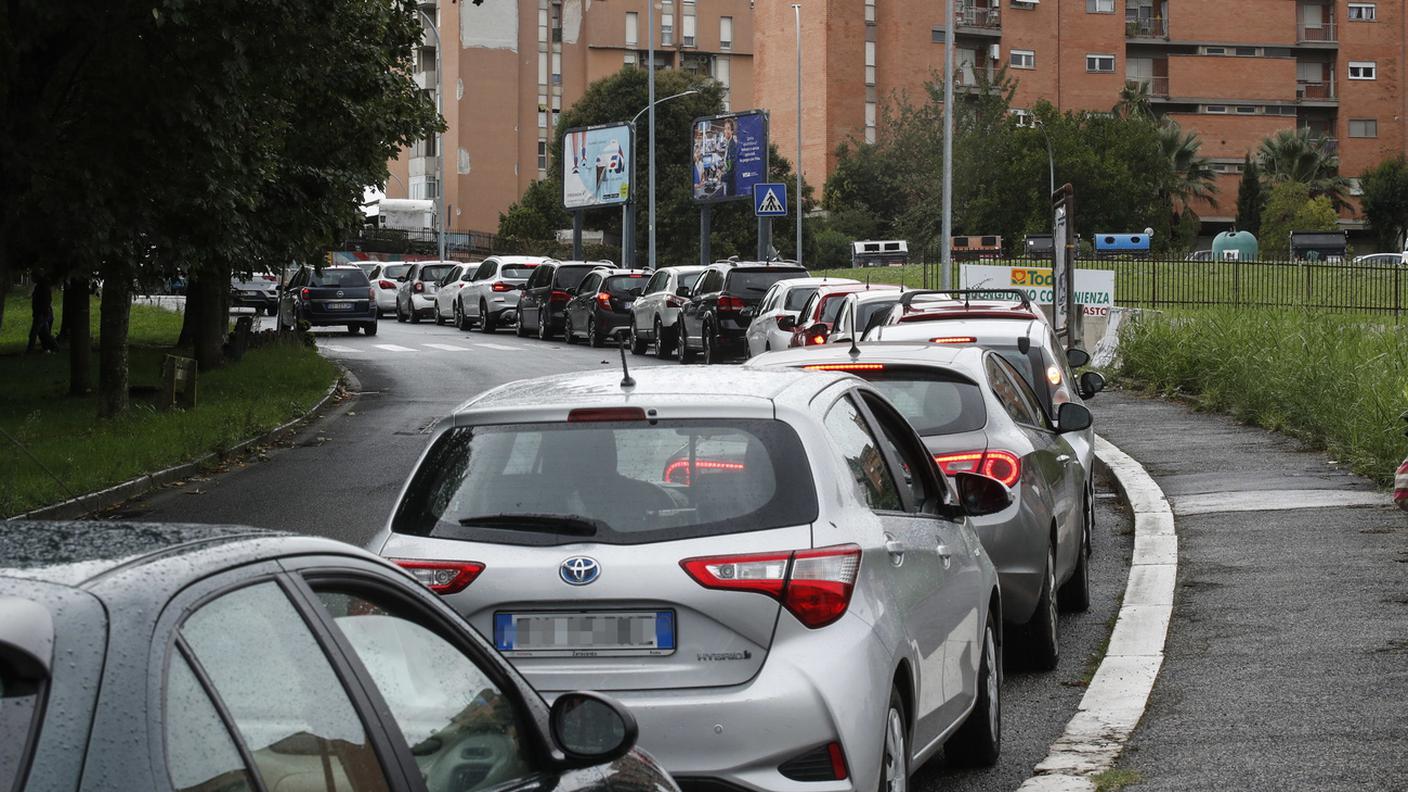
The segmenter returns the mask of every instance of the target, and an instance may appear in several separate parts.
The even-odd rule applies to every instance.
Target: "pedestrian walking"
[[[52,328],[54,317],[52,302],[52,290],[46,276],[36,276],[31,302],[32,314],[31,324],[26,352],[32,353],[37,342],[46,353],[55,351],[58,346],[52,335]]]

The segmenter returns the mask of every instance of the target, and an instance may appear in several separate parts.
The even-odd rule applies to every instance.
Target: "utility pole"
[[[945,39],[944,139],[942,189],[942,223],[940,288],[952,288],[952,159],[955,101],[954,96],[954,82],[956,25],[955,0],[945,0],[948,21]]]
[[[655,22],[656,0],[648,0],[648,101],[647,110],[649,130],[648,137],[648,269],[655,270],[657,265],[656,258],[656,212],[655,119]]]
[[[438,235],[438,258],[442,261],[446,259],[446,249],[445,226],[448,221],[448,212],[445,200],[444,165],[445,156],[442,133],[436,132],[436,147],[438,167],[437,186],[435,200]],[[443,50],[436,22],[422,9],[417,7],[418,11],[434,37],[436,48],[435,85],[435,100],[437,112],[443,118],[441,85],[443,81],[442,74],[442,58]]]
[[[796,38],[796,84],[797,100],[796,104],[797,122],[797,151],[794,166],[796,173],[796,194],[794,200],[796,215],[796,243],[795,260],[800,267],[803,262],[803,236],[802,147],[803,143],[802,94],[802,60],[800,18],[800,4],[794,3],[792,7],[794,11]]]

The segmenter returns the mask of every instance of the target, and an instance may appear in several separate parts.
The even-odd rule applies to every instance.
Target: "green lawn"
[[[1116,271],[1115,301],[1118,306],[1160,308],[1216,305],[1318,308],[1353,313],[1392,315],[1395,310],[1408,313],[1408,267],[1358,267],[1321,263],[1301,265],[1267,262],[1116,260],[1079,261],[1078,268]],[[925,284],[923,265],[913,264],[901,268],[833,269],[812,272],[817,276],[845,277],[916,288]],[[1025,261],[981,263],[1029,267],[1038,265]],[[929,265],[930,279],[936,278],[937,266]]]
[[[179,336],[181,316],[153,307],[133,306],[131,328],[131,383],[138,391],[129,415],[110,421],[98,421],[94,396],[68,397],[68,361],[66,353],[23,355],[31,315],[27,295],[9,297],[0,338],[0,428],[19,441],[67,486],[61,486],[6,437],[0,439],[0,518],[66,499],[69,491],[84,494],[227,447],[280,424],[304,412],[320,398],[337,376],[336,368],[310,348],[280,345],[251,350],[241,362],[199,376],[199,405],[193,410],[158,411],[142,387],[153,388],[160,383],[161,362]],[[96,384],[98,304],[92,305],[94,379]],[[61,307],[55,294],[55,311]]]

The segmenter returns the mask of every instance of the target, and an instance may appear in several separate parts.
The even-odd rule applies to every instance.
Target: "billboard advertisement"
[[[1055,299],[1060,290],[1051,268],[1028,266],[974,265],[966,264],[961,267],[961,288],[978,290],[986,288],[1017,289],[1027,294],[1029,300],[1040,305],[1059,305]],[[1074,301],[1085,316],[1108,316],[1110,310],[1115,304],[1115,271],[1076,269]],[[1010,299],[1006,296],[993,294],[993,299]]]
[[[631,198],[631,174],[632,138],[631,129],[627,123],[566,130],[564,137],[563,162],[563,206],[569,210],[622,205]]]
[[[767,181],[768,117],[764,111],[750,111],[744,113],[724,115],[697,119],[692,125],[692,159],[693,199],[697,202],[708,203],[750,198],[755,184]]]

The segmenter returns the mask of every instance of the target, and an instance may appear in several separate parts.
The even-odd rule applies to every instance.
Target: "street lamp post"
[[[948,21],[945,33],[944,127],[942,193],[941,283],[940,288],[951,288],[952,252],[952,156],[955,103],[954,96],[955,43],[956,37],[954,0],[945,0]]]
[[[633,267],[635,255],[635,235],[636,203],[633,185],[629,201],[623,206],[622,267]],[[675,99],[700,93],[697,89],[691,89],[653,101],[634,115],[629,123],[633,142],[636,136],[636,124],[640,116],[656,106]],[[649,213],[648,222],[653,236],[654,220],[653,201]],[[632,178],[634,178],[634,161],[635,153],[634,148],[631,153],[632,167]],[[653,152],[652,150],[650,180],[653,188]],[[652,253],[650,268],[654,270]]]
[[[435,201],[438,232],[438,256],[441,261],[446,259],[445,225],[448,221],[445,200],[443,135],[437,131],[436,136],[436,145],[438,172]],[[436,44],[435,89],[435,99],[437,114],[443,117],[441,93],[442,75],[442,48],[440,35],[435,21],[422,9],[417,7],[418,12],[432,33]]]
[[[656,185],[655,168],[655,20],[656,0],[649,0],[647,9],[648,13],[648,102],[647,107],[649,128],[648,133],[648,268],[653,271],[656,267],[655,191]]]
[[[803,143],[802,126],[802,61],[800,15],[800,4],[794,3],[792,7],[794,11],[796,42],[796,79],[797,147],[796,160],[794,164],[796,180],[795,208],[796,214],[796,243],[795,258],[799,267],[803,264],[803,223],[802,219],[803,205],[802,180],[802,147]]]
[[[1042,133],[1045,140],[1048,152],[1049,168],[1049,191],[1053,196],[1055,192],[1054,181],[1054,151],[1052,142],[1041,120],[1034,118],[1034,126]]]

